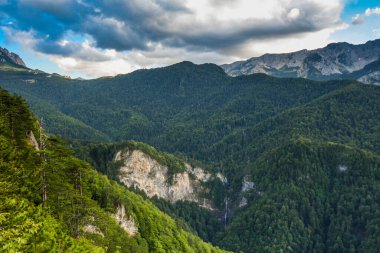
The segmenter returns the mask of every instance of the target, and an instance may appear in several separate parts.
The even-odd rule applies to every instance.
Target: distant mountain
[[[347,43],[333,43],[323,48],[312,50],[303,50],[291,53],[279,54],[268,54],[258,57],[254,57],[245,61],[240,61],[220,66],[230,75],[233,76],[246,75],[256,73],[263,73],[277,77],[299,77],[317,80],[348,79],[354,79],[369,84],[380,84],[380,40],[375,40],[359,45],[354,45]]]
[[[22,59],[16,54],[8,51],[7,49],[0,47],[0,66],[2,65],[6,65],[20,67],[26,67],[26,66]]]

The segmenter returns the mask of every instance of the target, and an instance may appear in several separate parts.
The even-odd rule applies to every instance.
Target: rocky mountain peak
[[[7,63],[13,65],[17,65],[22,67],[26,67],[26,65],[22,59],[16,54],[12,52],[10,52],[5,48],[0,47],[0,63]]]
[[[374,63],[380,61],[380,40],[375,40],[359,45],[354,45],[344,42],[332,43],[323,48],[312,50],[303,50],[291,53],[277,54],[265,54],[259,57],[254,57],[247,60],[223,65],[221,66],[227,74],[234,76],[245,75],[257,73],[262,73],[277,77],[291,77],[295,78],[299,77],[317,80],[348,79],[353,79],[368,83],[376,84],[380,84],[380,79],[376,79],[380,70]],[[368,73],[369,65],[371,65],[371,71]]]

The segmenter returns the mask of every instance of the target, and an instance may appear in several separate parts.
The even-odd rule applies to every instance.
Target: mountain
[[[0,70],[0,85],[24,97],[36,114],[44,119],[46,129],[68,140],[76,155],[92,164],[98,171],[117,181],[123,195],[132,191],[173,218],[179,226],[195,233],[208,242],[238,252],[376,252],[380,231],[379,194],[380,116],[380,87],[348,80],[315,81],[299,78],[277,78],[262,74],[245,75],[233,77],[226,74],[221,67],[211,64],[196,65],[189,62],[183,62],[168,67],[134,72],[130,74],[84,81],[72,80],[39,72]],[[217,178],[209,181],[200,180],[190,172],[200,167],[201,174]],[[182,186],[175,193],[181,193],[179,200],[168,194],[179,178]],[[375,61],[361,72],[352,72],[359,75],[376,67]],[[196,194],[187,195],[185,189],[192,189]],[[100,199],[109,199],[107,191]],[[202,207],[202,199],[211,204]],[[118,205],[109,212],[115,214]]]
[[[8,51],[7,49],[3,48],[0,47],[0,66],[4,67],[5,66],[10,66],[21,67],[26,68],[26,66],[22,59],[16,54]]]
[[[194,144],[201,143],[206,147],[221,138],[233,129],[253,125],[287,109],[306,103],[333,90],[349,85],[352,81],[345,81],[322,83],[298,79],[277,79],[262,74],[234,78],[226,75],[220,67],[212,64],[196,65],[189,62],[183,62],[169,67],[149,70],[141,70],[125,75],[120,75],[113,78],[80,81],[51,76],[45,73],[35,73],[27,71],[0,71],[0,85],[8,90],[24,97],[37,115],[44,118],[45,126],[48,131],[66,138],[89,140],[101,140],[110,139],[119,141],[132,139],[167,148],[171,151],[177,150],[184,152],[183,148],[179,149],[171,144],[187,142],[187,150],[192,149]],[[60,115],[76,120],[70,121],[67,127],[62,124]],[[197,129],[197,136],[186,129]],[[81,129],[91,129],[91,138],[87,132]],[[24,82],[32,79],[34,83]],[[175,135],[181,132],[181,137]]]
[[[317,80],[348,79],[353,79],[370,84],[380,84],[380,69],[379,65],[380,57],[380,40],[374,40],[361,45],[354,45],[347,43],[332,43],[323,48],[312,50],[302,50],[297,52],[281,54],[268,54],[258,57],[254,57],[245,61],[241,61],[220,66],[230,75],[233,76],[246,75],[256,73],[263,73],[277,77],[299,77]]]
[[[65,148],[57,138],[46,135],[36,119],[29,111],[24,101],[19,96],[11,96],[1,88],[0,93],[0,185],[0,248],[2,252],[209,252],[218,253],[223,251],[204,242],[183,228],[182,224],[178,223],[159,210],[149,201],[128,190],[95,171],[89,164],[74,157],[71,150]]]

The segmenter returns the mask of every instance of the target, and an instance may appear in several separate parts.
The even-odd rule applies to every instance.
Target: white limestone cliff
[[[146,193],[148,197],[158,196],[173,203],[180,200],[184,200],[198,203],[200,206],[211,209],[212,208],[209,200],[199,197],[199,193],[207,191],[201,184],[208,181],[213,177],[217,177],[199,167],[193,167],[185,163],[185,172],[174,174],[173,179],[170,183],[169,178],[168,167],[160,163],[146,154],[139,150],[131,150],[127,149],[117,152],[117,153],[113,161],[121,161],[122,164],[119,170],[119,181],[128,187],[134,187]],[[224,178],[221,174],[218,176]]]

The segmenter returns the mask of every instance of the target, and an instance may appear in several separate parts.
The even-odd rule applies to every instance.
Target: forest
[[[262,74],[234,77],[227,76],[220,67],[212,64],[196,65],[189,62],[183,62],[168,67],[148,70],[140,70],[127,75],[83,81],[25,71],[0,71],[0,86],[19,96],[11,96],[3,90],[4,96],[18,101],[15,111],[11,113],[12,103],[3,104],[1,125],[4,130],[4,157],[12,157],[2,162],[10,168],[23,168],[22,173],[32,173],[27,178],[31,196],[16,193],[35,208],[39,208],[59,225],[67,238],[82,238],[80,247],[90,247],[87,240],[94,240],[97,247],[109,247],[109,252],[117,252],[116,245],[128,252],[166,252],[205,252],[217,249],[201,241],[198,237],[223,249],[238,252],[376,252],[380,236],[380,87],[362,84],[351,80],[325,81],[272,77]],[[194,203],[182,202],[172,203],[156,198],[150,199],[138,190],[126,189],[117,182],[118,165],[112,162],[116,151],[127,147],[141,150],[169,168],[174,174],[182,171],[184,162],[197,164],[208,171],[225,175],[228,183],[208,182],[206,196],[214,203],[215,211],[205,210]],[[139,224],[139,232],[136,237],[111,237],[121,229],[108,223],[96,225],[105,236],[88,235],[75,228],[85,225],[85,219],[115,213],[121,204]],[[48,151],[34,151],[25,141],[25,131],[32,131],[39,141],[41,121]],[[46,202],[49,207],[47,212],[41,193],[44,177],[51,190]],[[23,126],[14,124],[14,115],[29,115]],[[71,194],[60,196],[61,187],[70,187]],[[244,180],[250,182],[252,186],[249,190],[242,190]],[[221,221],[228,202],[228,216],[226,222]],[[35,78],[36,84],[27,84],[21,80]],[[26,101],[36,116],[31,116],[26,106]],[[20,157],[25,152],[30,154],[29,160]],[[66,241],[66,246],[80,241]],[[19,169],[3,174],[20,173]],[[165,233],[157,232],[167,228]]]
[[[73,151],[64,146],[62,140],[46,133],[21,97],[11,95],[1,88],[0,93],[0,199],[0,247],[2,252],[192,252],[225,252],[204,242],[173,219],[159,210],[152,202],[139,196],[100,174],[86,162],[73,156]],[[137,228],[137,232],[132,233],[120,225],[131,219]],[[119,210],[124,210],[125,214],[117,215]]]

